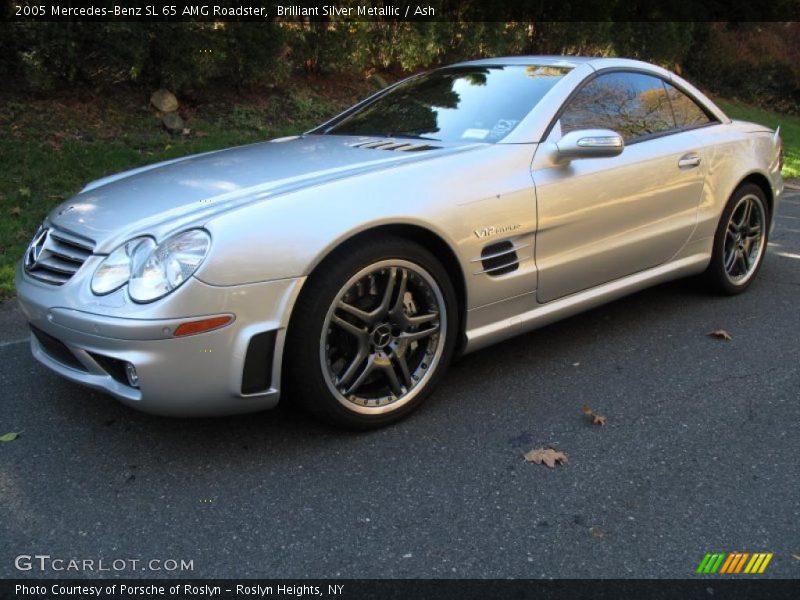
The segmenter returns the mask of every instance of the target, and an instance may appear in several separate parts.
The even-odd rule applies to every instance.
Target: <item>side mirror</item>
[[[557,154],[559,158],[568,160],[584,158],[591,158],[612,157],[621,154],[624,148],[624,141],[621,135],[611,130],[605,129],[586,129],[569,132],[556,142]]]

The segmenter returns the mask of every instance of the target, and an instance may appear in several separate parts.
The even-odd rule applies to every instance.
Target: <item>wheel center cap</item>
[[[378,348],[382,348],[388,345],[392,338],[392,334],[391,327],[386,323],[379,325],[371,332],[371,340],[374,346]]]

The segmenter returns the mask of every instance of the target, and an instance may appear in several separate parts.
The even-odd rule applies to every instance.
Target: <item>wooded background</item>
[[[682,73],[708,91],[787,113],[800,112],[800,22],[741,23],[683,22],[426,22],[218,22],[144,23],[121,22],[71,23],[0,23],[0,79],[16,92],[33,93],[78,87],[103,88],[134,84],[154,88],[164,86],[178,93],[213,86],[241,88],[280,84],[297,72],[315,72],[329,75],[387,73],[398,75],[458,60],[487,56],[515,54],[576,54],[631,57],[651,61]]]

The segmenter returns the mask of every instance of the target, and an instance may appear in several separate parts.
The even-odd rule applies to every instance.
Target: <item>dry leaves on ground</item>
[[[19,432],[10,432],[0,436],[0,442],[12,442],[16,440],[19,436]]]
[[[552,448],[539,448],[530,451],[524,454],[524,457],[527,462],[532,462],[536,464],[544,464],[553,469],[558,464],[563,464],[569,461],[566,454]]]
[[[724,329],[719,329],[712,331],[707,334],[708,336],[713,337],[720,340],[728,341],[732,340],[732,336]]]
[[[596,526],[594,526],[589,529],[589,532],[592,537],[600,539],[605,537],[606,533],[604,529],[600,527]]]
[[[19,216],[22,214],[22,210],[20,206],[15,206],[10,209],[10,213],[15,216]]]
[[[606,417],[595,413],[588,405],[583,405],[581,408],[582,412],[591,420],[592,424],[601,426],[605,425],[606,421]]]

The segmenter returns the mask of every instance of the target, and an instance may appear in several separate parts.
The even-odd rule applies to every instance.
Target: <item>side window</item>
[[[675,124],[667,92],[661,80],[652,76],[630,72],[619,72],[602,74],[581,88],[570,100],[560,119],[563,134],[574,130],[592,128],[604,128],[613,130],[621,134],[627,143],[654,134],[675,129]]]
[[[665,83],[668,96],[671,102],[675,117],[677,127],[682,129],[700,126],[713,122],[694,100],[670,84]]]

